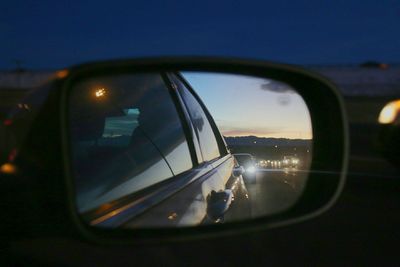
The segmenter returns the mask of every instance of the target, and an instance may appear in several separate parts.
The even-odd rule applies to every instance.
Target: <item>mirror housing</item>
[[[342,98],[333,84],[321,76],[293,66],[259,61],[217,58],[174,58],[176,57],[109,61],[86,64],[70,68],[52,82],[52,88],[46,96],[42,107],[35,119],[35,124],[30,131],[26,141],[18,149],[18,154],[12,163],[20,171],[14,175],[26,180],[35,194],[22,194],[28,206],[15,208],[15,204],[10,211],[18,217],[25,216],[24,222],[30,222],[32,217],[36,221],[41,222],[40,226],[31,226],[37,233],[62,231],[68,235],[99,243],[132,243],[165,240],[178,240],[244,232],[283,226],[313,218],[330,208],[339,196],[344,184],[348,159],[348,127]],[[105,74],[110,75],[123,72],[134,72],[183,71],[194,71],[228,73],[261,77],[265,77],[286,83],[295,89],[303,98],[310,112],[313,128],[313,156],[310,174],[303,194],[295,205],[285,212],[251,220],[218,225],[209,225],[199,228],[161,229],[115,229],[95,228],[88,225],[77,212],[71,155],[68,114],[68,100],[73,84],[89,77]],[[52,203],[43,206],[34,203]],[[235,174],[243,173],[241,167]],[[52,127],[50,131],[46,131],[47,127]],[[34,205],[34,210],[28,205]],[[47,144],[42,146],[37,144]]]
[[[218,192],[217,192],[213,190],[209,196],[207,198],[208,205],[207,206],[207,213],[209,218],[215,222],[220,222],[224,220],[224,215],[233,201],[233,194],[231,190],[226,190]]]

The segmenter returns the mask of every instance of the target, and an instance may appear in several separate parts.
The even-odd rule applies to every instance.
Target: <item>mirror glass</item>
[[[307,105],[295,89],[285,83],[263,77],[255,77],[227,73],[183,72],[144,73],[122,73],[88,77],[73,84],[69,97],[69,118],[71,162],[77,213],[87,224],[97,227],[126,228],[181,227],[240,221],[281,213],[289,209],[297,202],[306,184],[312,157],[312,124]]]

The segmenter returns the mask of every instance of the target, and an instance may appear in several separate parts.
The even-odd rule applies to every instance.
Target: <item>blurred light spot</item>
[[[57,72],[56,75],[57,77],[61,79],[62,78],[66,78],[64,77],[68,76],[69,72],[68,70],[61,70]]]
[[[168,217],[169,220],[173,220],[177,218],[178,217],[177,213],[173,212],[174,213],[171,213]]]
[[[30,108],[28,104],[19,103],[17,104],[18,108],[23,109],[30,110]]]
[[[400,112],[400,100],[398,100],[390,102],[384,106],[379,115],[378,122],[382,124],[389,124],[393,123]]]
[[[12,120],[8,119],[7,119],[3,121],[3,124],[6,126],[10,126],[12,124]]]
[[[106,89],[104,88],[100,88],[95,91],[95,95],[97,98],[104,97],[106,93]]]
[[[10,163],[6,163],[0,166],[0,172],[6,174],[15,174],[17,169],[15,165]]]

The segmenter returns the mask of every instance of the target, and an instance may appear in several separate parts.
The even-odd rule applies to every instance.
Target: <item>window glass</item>
[[[208,161],[214,159],[220,156],[219,147],[212,128],[203,109],[198,101],[179,79],[173,76],[173,81],[178,87],[181,95],[185,102],[192,121],[196,130],[198,137],[204,161]]]
[[[83,81],[73,88],[70,100],[70,122],[74,169],[75,173],[78,208],[83,212],[136,192],[190,169],[192,165],[189,149],[176,108],[161,76],[157,74],[142,74],[138,75],[119,75],[99,77]]]
[[[111,117],[106,117],[104,131],[102,137],[105,138],[111,138],[115,136],[115,134],[123,136],[131,136],[133,132],[138,125],[138,118],[140,113],[137,108],[133,108],[129,109],[123,109],[123,116]]]

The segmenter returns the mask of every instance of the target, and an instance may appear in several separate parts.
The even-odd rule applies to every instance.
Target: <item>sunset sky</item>
[[[254,135],[260,137],[289,138],[292,139],[312,139],[312,127],[309,112],[307,107],[301,96],[296,93],[292,88],[285,84],[273,80],[269,80],[261,78],[228,74],[207,73],[193,72],[182,72],[183,76],[192,86],[206,105],[223,135],[228,136],[243,136]]]

